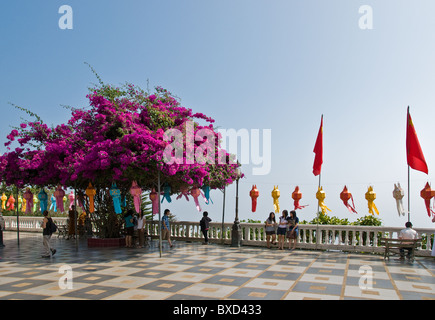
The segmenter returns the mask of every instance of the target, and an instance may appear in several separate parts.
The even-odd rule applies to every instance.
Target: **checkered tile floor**
[[[52,242],[58,251],[52,259],[42,258],[42,236],[38,234],[21,234],[19,248],[15,233],[6,232],[5,237],[5,247],[0,249],[0,299],[43,299],[140,300],[144,299],[161,300],[196,300],[205,299],[276,300],[321,299],[335,300],[346,299],[414,300],[435,299],[435,258],[418,258],[413,262],[395,260],[385,261],[378,255],[297,250],[293,251],[251,247],[234,248],[213,244],[204,246],[199,243],[176,242],[171,250],[165,242],[161,258],[157,241],[153,241],[150,247],[141,249],[113,248],[87,248],[86,242],[53,238]],[[72,289],[61,286],[59,280],[66,274],[58,271],[64,265],[72,271]]]

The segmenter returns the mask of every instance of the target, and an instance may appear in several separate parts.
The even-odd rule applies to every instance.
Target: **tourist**
[[[141,210],[139,214],[139,216],[137,220],[137,228],[139,243],[138,247],[141,248],[145,247],[144,246],[145,232],[146,221],[146,217],[143,214],[143,210]]]
[[[3,230],[5,230],[5,221],[2,215],[2,212],[0,212],[0,247],[4,247],[5,246],[3,242]]]
[[[132,247],[137,247],[138,239],[138,216],[135,212],[133,215],[133,226],[134,224],[133,230],[132,243]]]
[[[77,231],[79,236],[82,237],[85,235],[85,226],[86,212],[84,211],[78,216]]]
[[[88,237],[92,237],[93,232],[92,227],[92,222],[89,214],[86,214],[85,219],[85,224],[86,236]]]
[[[265,222],[265,230],[266,234],[267,248],[271,249],[271,244],[275,245],[276,243],[276,228],[277,224],[275,219],[275,215],[274,212],[270,212],[268,219]]]
[[[277,230],[278,240],[278,248],[279,250],[283,250],[284,248],[286,233],[288,225],[288,213],[287,209],[282,211],[282,215],[279,219],[278,232]]]
[[[50,241],[51,240],[52,232],[52,226],[54,223],[51,217],[49,217],[48,212],[46,209],[43,213],[43,217],[44,216],[42,225],[43,231],[43,238],[44,254],[41,256],[45,258],[50,258],[50,252],[52,256],[56,253],[56,249],[52,248]]]
[[[170,210],[165,208],[164,215],[162,218],[162,227],[161,225],[162,240],[167,240],[171,248],[173,247],[170,237],[170,227],[169,218]]]
[[[126,246],[127,248],[131,248],[132,246],[132,239],[134,231],[133,214],[133,210],[129,209],[125,215],[124,216],[125,227],[126,235]]]
[[[412,223],[408,221],[405,225],[406,228],[401,230],[398,237],[400,239],[418,239],[418,233],[414,230],[412,228]],[[407,257],[410,258],[412,250],[412,248],[401,248],[399,249],[400,253],[400,259],[403,260],[404,258],[404,249],[408,249],[408,253]]]
[[[288,222],[289,228],[287,232],[287,237],[289,240],[289,249],[292,250],[296,249],[297,240],[298,240],[299,231],[298,227],[299,219],[296,214],[296,211],[292,210],[290,213],[290,218],[289,216]],[[292,241],[293,242],[293,246],[291,249]]]
[[[67,240],[69,240],[71,236],[71,238],[75,238],[76,232],[76,225],[77,213],[75,205],[71,205],[71,210],[69,210],[68,227],[68,235],[66,239]]]
[[[204,237],[205,240],[203,244],[206,245],[208,245],[208,239],[209,223],[211,220],[212,219],[208,217],[208,212],[204,210],[202,219],[200,220],[200,224],[201,232],[203,233]]]

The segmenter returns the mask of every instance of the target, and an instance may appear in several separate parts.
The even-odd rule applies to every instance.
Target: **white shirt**
[[[282,215],[279,219],[279,226],[277,227],[282,228],[287,228],[288,221],[286,217],[285,219]]]
[[[405,228],[407,229],[402,229],[399,234],[399,239],[417,239],[418,237],[418,233],[414,230],[410,228]]]
[[[144,216],[141,218],[138,217],[137,222],[137,229],[142,229],[145,223],[146,219],[146,217]]]

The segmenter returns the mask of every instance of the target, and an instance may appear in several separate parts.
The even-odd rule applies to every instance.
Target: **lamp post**
[[[238,186],[239,180],[241,176],[241,172],[239,168],[239,166],[236,170],[237,175],[236,182],[236,195],[235,216],[235,220],[233,225],[232,228],[231,247],[239,247],[241,246],[242,236],[242,232],[238,216]]]

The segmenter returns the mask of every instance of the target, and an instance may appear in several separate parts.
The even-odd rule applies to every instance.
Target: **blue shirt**
[[[164,215],[162,218],[162,229],[165,229],[164,225],[165,226],[166,224],[166,226],[169,231],[170,226],[169,225],[169,217],[168,215]]]
[[[129,215],[125,217],[124,217],[126,225],[124,225],[128,228],[129,227],[134,227],[134,226],[133,222],[130,221],[134,218],[130,215]]]
[[[291,219],[291,218],[288,219],[289,223],[289,229],[292,230],[294,229],[292,228],[294,228],[298,230],[298,226],[297,226],[295,225],[299,223],[299,219],[297,216],[295,219]],[[294,227],[296,226],[296,228]]]

